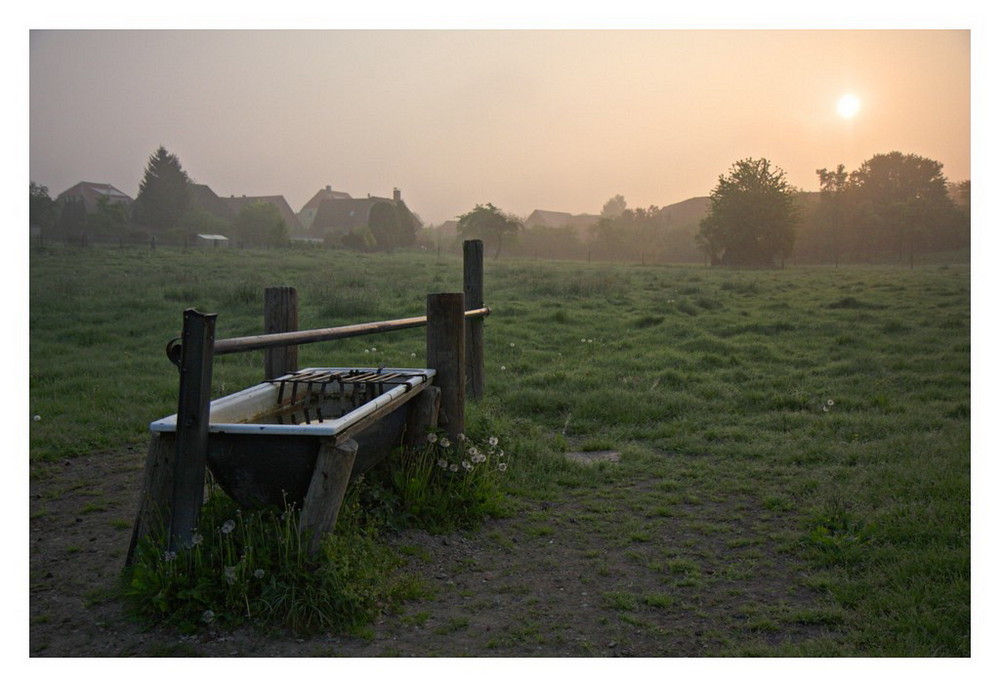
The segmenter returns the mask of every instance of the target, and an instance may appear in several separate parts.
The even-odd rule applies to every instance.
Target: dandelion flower
[[[461,465],[466,471],[470,471],[473,469],[473,465],[468,461],[463,461]]]
[[[501,365],[500,370],[502,371],[506,371],[506,369],[507,369],[505,365]]]
[[[202,622],[209,624],[213,622],[215,618],[214,612],[210,610],[206,610],[201,617]]]
[[[826,401],[826,405],[830,407],[834,406],[835,403],[833,399],[829,399]]]
[[[448,448],[451,444],[450,440],[446,437],[442,437],[440,441],[440,445],[445,448]]]
[[[498,442],[498,438],[494,436],[491,436],[488,441],[489,445],[493,447],[497,446]]]
[[[512,348],[514,348],[516,343],[512,342],[508,345]]]
[[[428,433],[427,438],[426,436],[428,443],[433,443],[437,442],[438,438],[436,434],[434,433]]]
[[[499,463],[497,467],[500,472],[505,472],[507,468],[507,464],[505,463]]]
[[[370,353],[370,349],[366,348],[364,352],[366,353],[364,354],[368,354]]]
[[[457,441],[462,442],[463,442],[467,439],[463,433],[459,433],[456,437]]]
[[[235,522],[232,520],[226,520],[220,528],[221,533],[227,535],[232,532],[235,528]]]
[[[451,472],[457,472],[457,471],[459,467],[458,465],[453,463],[454,464],[451,464],[449,468]]]

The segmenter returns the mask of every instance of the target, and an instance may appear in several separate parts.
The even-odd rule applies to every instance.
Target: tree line
[[[148,240],[155,237],[178,242],[192,234],[225,235],[242,243],[253,245],[279,245],[289,240],[289,229],[276,206],[261,200],[244,206],[231,222],[196,206],[192,201],[191,180],[177,157],[161,146],[149,157],[136,200],[129,207],[104,197],[98,198],[96,211],[88,212],[82,199],[69,198],[57,203],[48,194],[47,187],[30,182],[30,222],[34,226],[40,227],[45,235],[60,239],[71,239],[87,235],[132,240]]]
[[[873,156],[852,173],[843,167],[817,170],[820,192],[803,192],[788,183],[785,172],[766,159],[739,159],[720,179],[708,197],[666,207],[628,208],[624,196],[616,195],[604,204],[599,220],[584,232],[568,228],[525,227],[522,221],[486,203],[459,217],[458,232],[462,238],[481,238],[498,256],[502,247],[512,256],[664,263],[705,262],[716,265],[747,266],[781,266],[789,260],[806,263],[913,261],[918,254],[968,249],[971,241],[971,182],[948,183],[939,162],[915,155],[892,152]]]

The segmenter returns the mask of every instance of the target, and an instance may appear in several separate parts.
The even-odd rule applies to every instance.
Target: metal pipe
[[[348,338],[424,326],[428,323],[426,315],[416,317],[327,328],[241,337],[216,340],[214,346],[214,354],[218,355],[267,348]],[[466,319],[481,318],[489,315],[491,310],[488,306],[464,312]],[[172,346],[179,346],[179,341],[175,340],[168,345],[168,356],[173,360]]]

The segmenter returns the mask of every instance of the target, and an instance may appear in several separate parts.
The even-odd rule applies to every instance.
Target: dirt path
[[[327,636],[301,641],[288,637],[265,637],[249,631],[183,637],[164,630],[144,631],[126,618],[112,592],[129,543],[145,448],[133,447],[127,451],[83,457],[52,466],[32,477],[30,501],[30,656],[594,656],[699,656],[732,654],[734,645],[767,648],[821,639],[832,630],[829,623],[810,621],[823,599],[802,584],[800,563],[769,536],[783,528],[781,517],[739,497],[708,499],[657,513],[635,507],[654,485],[639,483],[622,486],[614,503],[570,490],[560,502],[525,503],[516,517],[488,522],[478,533],[437,536],[412,531],[398,537],[398,549],[407,553],[407,567],[427,582],[433,597],[406,604],[400,612],[379,619],[369,639]],[[754,533],[759,542],[754,548],[740,545],[740,536]]]

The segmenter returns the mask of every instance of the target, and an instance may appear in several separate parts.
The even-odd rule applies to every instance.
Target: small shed
[[[215,247],[228,245],[229,241],[227,236],[215,234],[196,234],[195,238],[196,245],[211,245]]]

